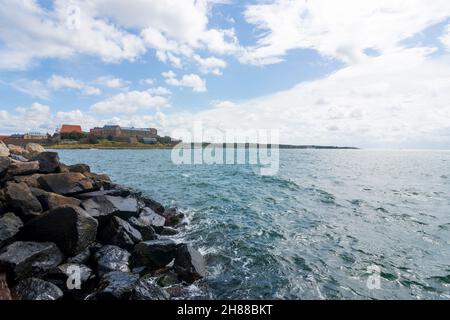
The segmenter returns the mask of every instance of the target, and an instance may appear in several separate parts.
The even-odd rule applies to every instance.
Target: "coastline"
[[[207,289],[202,280],[207,274],[205,258],[188,243],[178,242],[176,238],[186,223],[183,212],[175,207],[166,207],[136,190],[114,183],[107,175],[92,173],[88,164],[66,165],[60,161],[57,153],[44,150],[41,146],[31,144],[24,148],[0,144],[0,300],[154,300],[185,299],[190,297],[189,286],[196,284],[207,297]]]

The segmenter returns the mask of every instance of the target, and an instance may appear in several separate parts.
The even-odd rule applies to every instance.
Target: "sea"
[[[332,150],[279,150],[279,171],[274,176],[262,176],[254,165],[238,165],[174,164],[171,158],[171,150],[93,150],[58,150],[61,160],[67,164],[84,163],[90,165],[93,172],[109,174],[115,182],[133,187],[167,206],[177,206],[186,213],[188,223],[178,237],[193,244],[205,256],[208,266],[208,276],[205,280],[212,296],[219,299],[450,299],[450,151]]]

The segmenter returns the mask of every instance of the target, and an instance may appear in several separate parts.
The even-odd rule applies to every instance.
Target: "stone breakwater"
[[[183,224],[184,214],[176,208],[168,208],[132,189],[113,183],[107,175],[92,173],[88,165],[80,164],[69,166],[61,163],[57,153],[45,151],[40,145],[31,144],[24,148],[11,145],[7,146],[0,142],[0,300],[72,300],[132,300],[185,299],[191,296],[194,282],[199,287],[203,286],[202,278],[206,276],[206,268],[203,256],[189,244],[178,242],[170,238],[180,232],[176,229]]]

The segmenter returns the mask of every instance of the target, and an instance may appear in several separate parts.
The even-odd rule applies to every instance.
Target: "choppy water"
[[[210,275],[207,281],[215,296],[222,299],[269,298],[306,299],[450,299],[450,152],[440,151],[290,150],[280,150],[280,173],[273,177],[259,176],[251,166],[177,166],[170,163],[170,150],[62,150],[59,155],[65,163],[87,162],[95,172],[107,173],[117,182],[138,188],[151,197],[168,205],[176,205],[187,211],[190,222],[184,237],[191,241],[206,254]],[[367,285],[368,275],[367,268],[373,265],[381,267],[381,289],[371,291]]]

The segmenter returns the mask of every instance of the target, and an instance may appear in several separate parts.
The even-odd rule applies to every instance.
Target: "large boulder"
[[[92,181],[81,173],[57,173],[44,175],[38,178],[38,181],[43,189],[47,191],[63,195],[71,196],[80,193],[87,192],[95,190],[95,188]]]
[[[54,152],[42,152],[32,158],[33,161],[37,161],[39,164],[39,172],[44,173],[52,173],[59,172],[60,168],[60,162],[59,158],[58,153]]]
[[[110,189],[111,184],[111,180],[109,176],[105,174],[97,174],[89,172],[85,172],[84,175],[93,181],[95,188],[99,189],[102,188],[106,189]]]
[[[97,273],[101,276],[107,273],[114,271],[126,272],[130,272],[129,265],[130,252],[124,250],[119,247],[111,245],[104,246],[94,254],[94,259],[96,263],[97,267]]]
[[[34,143],[28,143],[25,148],[29,155],[30,156],[32,157],[46,151],[41,145]]]
[[[6,173],[9,167],[11,162],[9,158],[1,156],[0,159],[0,178]]]
[[[152,199],[144,197],[141,197],[141,200],[144,204],[146,206],[153,210],[155,212],[159,214],[160,214],[164,213],[165,209],[163,205],[156,201]]]
[[[23,147],[12,144],[9,144],[8,147],[12,155],[17,155],[25,157],[29,156],[28,155],[28,153]]]
[[[175,257],[174,268],[180,277],[182,279],[190,283],[194,282],[194,281],[207,275],[206,264],[204,258],[201,253],[188,244],[183,243],[178,245],[177,246]]]
[[[69,256],[74,256],[80,253],[90,245],[96,238],[98,223],[95,219],[89,216],[84,210],[79,207],[69,206],[63,206],[52,210],[33,220],[26,224],[21,230],[20,235],[24,240],[43,241],[48,241],[55,242],[64,253]]]
[[[138,215],[138,205],[137,200],[131,197],[126,198],[107,195],[99,195],[90,198],[82,202],[82,206],[91,216],[96,218],[102,224],[110,220],[111,216],[114,215],[118,216],[124,219],[128,219],[130,217]]]
[[[74,164],[76,165],[71,165],[67,167],[68,171],[71,172],[76,172],[84,174],[86,173],[90,173],[91,171],[89,166],[85,164]]]
[[[177,208],[166,208],[163,213],[160,214],[167,220],[165,220],[165,224],[168,226],[175,226],[179,224],[183,219],[184,217],[184,213]]]
[[[60,300],[63,296],[63,292],[55,285],[49,282],[36,278],[29,278],[19,282],[12,290],[12,294],[15,299],[20,300]]]
[[[12,213],[7,213],[1,216],[0,217],[0,248],[9,243],[18,232],[23,225],[21,219],[14,214]]]
[[[68,205],[78,207],[81,205],[81,201],[75,198],[70,197],[66,197],[55,193],[47,192],[41,189],[35,188],[30,188],[31,191],[40,202],[44,210],[50,210],[55,209],[59,207],[66,206]]]
[[[94,276],[93,271],[88,267],[84,265],[80,264],[68,263],[64,263],[53,269],[48,272],[45,277],[45,280],[49,281],[58,286],[62,291],[71,290],[80,290],[89,281],[93,280]],[[68,287],[68,283],[73,286],[72,288]],[[74,278],[80,276],[76,279]]]
[[[2,142],[4,141],[0,141],[0,157],[8,157],[10,155],[10,151],[8,147]]]
[[[126,189],[109,189],[105,190],[100,190],[79,194],[73,196],[81,200],[85,200],[101,196],[112,196],[125,198],[129,196],[130,196],[131,193]]]
[[[11,160],[11,164],[7,172],[13,176],[28,175],[35,173],[39,171],[39,163],[36,161],[32,161],[22,162],[24,161]]]
[[[115,245],[128,250],[132,249],[136,243],[142,241],[142,236],[139,231],[134,228],[126,221],[118,217],[113,216],[109,222],[103,229],[100,233],[99,238],[103,243],[108,244]]]
[[[157,228],[161,228],[165,225],[166,221],[164,217],[156,213],[151,209],[147,207],[142,210],[142,211],[139,216],[139,220],[143,223],[147,225],[149,225],[156,229]]]
[[[141,233],[143,242],[144,241],[152,240],[156,240],[158,237],[154,229],[151,225],[140,219],[135,217],[131,217],[128,221],[129,224]]]
[[[139,279],[137,275],[131,273],[123,272],[118,272],[116,271],[105,274],[101,279],[97,292],[95,296],[97,300],[127,300],[131,295],[136,284]]]
[[[35,174],[24,176],[14,176],[13,180],[18,183],[20,183],[22,182],[28,185],[28,187],[33,188],[40,188],[40,183],[38,182],[38,178],[44,174],[35,173]]]
[[[170,298],[169,294],[163,289],[159,287],[156,283],[155,279],[148,277],[143,278],[139,279],[134,288],[131,295],[131,300],[166,300]]]
[[[24,183],[18,183],[8,182],[5,193],[5,197],[11,207],[19,212],[25,217],[32,217],[39,216],[42,212],[42,207],[40,203],[36,197],[32,193],[29,187]]]
[[[158,269],[166,266],[175,258],[177,247],[176,243],[172,240],[168,239],[161,239],[159,240],[145,241],[137,244],[134,248],[132,255],[132,260],[133,266],[140,267],[145,266],[154,269]]]
[[[4,251],[0,255],[0,269],[6,269],[7,271],[13,279],[22,279],[31,276],[37,276],[41,275],[60,264],[63,261],[64,257],[60,250],[54,243],[46,242],[25,242],[19,241],[13,243],[6,247]]]

